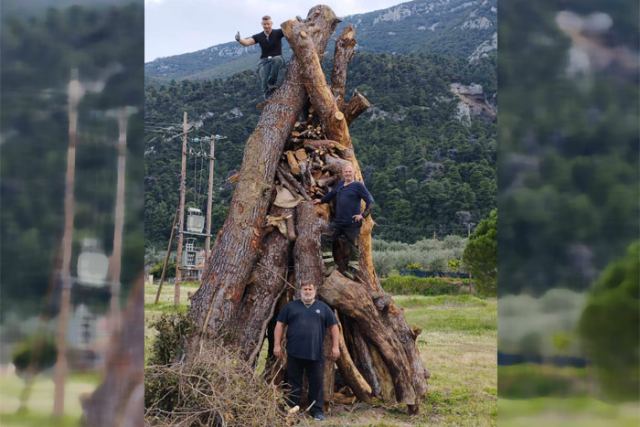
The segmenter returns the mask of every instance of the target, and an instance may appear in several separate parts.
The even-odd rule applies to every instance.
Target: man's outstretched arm
[[[256,44],[256,41],[251,37],[247,38],[243,38],[240,36],[240,32],[238,31],[235,36],[235,40],[244,46],[250,46]]]

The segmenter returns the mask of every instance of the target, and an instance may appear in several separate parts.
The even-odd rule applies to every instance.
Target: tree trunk
[[[233,330],[234,335],[227,340],[237,346],[245,360],[252,364],[255,362],[262,345],[268,323],[274,313],[276,304],[280,295],[284,292],[287,285],[286,278],[289,260],[289,242],[287,237],[275,230],[265,237],[263,254],[254,269],[251,282],[248,286],[240,304],[239,315],[236,319],[236,326]],[[292,209],[286,209],[273,206],[270,215],[292,215],[296,212]]]
[[[355,38],[355,31],[351,25],[347,25],[336,42],[334,54],[333,69],[331,80],[332,85],[331,89],[339,109],[344,110],[347,73],[348,64],[354,55],[356,42]]]
[[[106,375],[103,381],[91,395],[81,400],[83,411],[83,425],[94,427],[118,427],[139,426],[143,425],[144,407],[144,385],[143,381],[144,353],[144,299],[143,279],[141,275],[136,282],[129,298],[128,307],[124,313],[122,325],[126,325],[116,335],[111,337],[111,352],[106,364]]]
[[[296,207],[297,221],[297,228],[296,230],[298,237],[294,246],[294,256],[296,279],[296,287],[299,288],[304,284],[311,283],[317,287],[323,282],[323,265],[321,255],[320,234],[322,225],[321,208],[317,208],[312,202],[302,202]]]
[[[306,66],[300,59],[293,59],[288,68],[287,76],[283,84],[271,97],[264,108],[256,128],[246,143],[243,161],[227,218],[210,256],[201,286],[193,296],[189,313],[194,322],[202,327],[202,334],[213,337],[222,336],[234,322],[244,290],[257,259],[261,238],[262,228],[269,203],[278,161],[282,153],[285,142],[307,97],[299,76]],[[326,44],[338,21],[332,10],[325,6],[317,6],[311,9],[303,26],[321,55],[324,51]]]

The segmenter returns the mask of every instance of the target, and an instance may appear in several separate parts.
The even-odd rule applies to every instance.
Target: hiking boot
[[[333,255],[331,251],[326,251],[322,253],[322,257],[325,277],[328,276],[335,270],[336,266],[335,262],[333,258]]]

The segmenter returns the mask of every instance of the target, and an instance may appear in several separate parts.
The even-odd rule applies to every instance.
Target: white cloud
[[[328,4],[339,17],[386,8],[401,3],[403,0],[329,0],[322,2],[315,0],[278,0],[266,2],[261,0],[145,0],[145,61],[149,61],[157,58],[195,51],[214,45],[232,41],[237,30],[245,37],[261,31],[260,22],[262,16],[266,14],[271,15],[276,28],[283,22],[298,15],[305,17],[310,8],[320,3]]]

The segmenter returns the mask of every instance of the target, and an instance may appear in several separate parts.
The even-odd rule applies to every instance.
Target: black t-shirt
[[[307,308],[301,300],[293,301],[287,304],[279,313],[277,320],[287,325],[287,353],[291,356],[302,359],[317,361],[322,359],[323,339],[327,328],[338,323],[330,307],[323,302],[316,299],[312,305]]]
[[[282,50],[281,41],[284,36],[283,30],[279,29],[273,29],[268,37],[264,32],[259,33],[252,36],[255,42],[259,44],[261,48],[261,58],[266,58],[270,56],[275,56],[282,55]]]
[[[335,198],[336,200],[334,222],[339,225],[361,225],[361,222],[356,222],[352,217],[361,213],[361,200],[365,200],[365,209],[369,208],[373,202],[373,198],[363,183],[355,180],[345,187],[344,181],[340,181],[330,192],[320,200],[324,203],[328,202]]]

